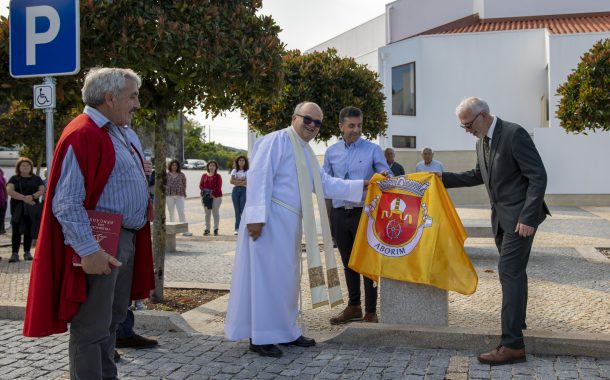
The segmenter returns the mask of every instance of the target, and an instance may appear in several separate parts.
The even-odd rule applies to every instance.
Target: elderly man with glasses
[[[501,314],[502,334],[499,346],[490,352],[481,354],[478,358],[481,363],[493,365],[507,364],[526,361],[524,341],[522,331],[525,327],[528,284],[526,270],[536,229],[550,213],[544,201],[547,178],[542,160],[528,132],[519,125],[503,120],[491,114],[487,103],[480,98],[470,97],[463,100],[455,110],[462,129],[478,138],[476,145],[477,164],[474,169],[460,173],[442,173],[443,184],[448,188],[472,186],[484,184],[489,195],[492,213],[491,219],[496,245],[500,255],[498,269],[502,291],[502,303]]]
[[[248,183],[246,201],[239,230],[225,329],[227,339],[236,340],[250,338],[250,350],[262,356],[281,357],[283,352],[276,344],[310,347],[316,345],[314,340],[303,336],[302,328],[298,326],[301,258],[301,241],[304,227],[307,244],[308,264],[312,237],[318,256],[319,252],[312,197],[312,189],[316,192],[319,202],[321,215],[326,218],[323,197],[358,201],[369,181],[357,180],[350,181],[329,177],[320,167],[308,143],[316,137],[322,125],[323,113],[317,103],[303,102],[295,107],[290,127],[267,135],[257,142],[251,154],[251,168],[248,173]],[[309,266],[310,283],[321,281],[319,292],[312,295],[312,303],[315,295],[325,294],[322,268]],[[339,285],[335,266],[333,280],[329,277],[329,293],[332,305],[331,283]],[[327,257],[326,266],[330,269]],[[329,251],[332,256],[332,244]]]

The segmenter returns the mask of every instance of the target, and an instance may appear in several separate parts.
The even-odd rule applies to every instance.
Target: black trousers
[[[32,242],[32,234],[31,236],[32,225],[30,219],[26,217],[22,217],[23,220],[19,223],[11,223],[12,229],[12,253],[18,253],[21,241],[21,237],[23,234],[23,242],[24,252],[29,252],[31,248]]]
[[[500,255],[498,269],[502,292],[502,299],[501,320],[502,328],[501,345],[515,349],[524,347],[523,335],[522,330],[525,325],[526,312],[528,296],[528,282],[526,270],[535,234],[526,238],[521,237],[513,231],[504,231],[500,228],[495,237],[495,242]]]
[[[345,277],[349,295],[348,305],[361,305],[360,274],[352,270],[348,266],[360,218],[362,212],[362,208],[347,209],[341,208],[333,208],[331,216],[333,232],[333,236],[339,250],[344,268]],[[365,312],[369,313],[376,312],[377,298],[377,288],[373,286],[373,281],[364,277],[365,305]]]

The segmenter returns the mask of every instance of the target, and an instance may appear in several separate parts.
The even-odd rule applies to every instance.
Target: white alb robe
[[[254,344],[275,344],[295,341],[302,333],[297,323],[302,231],[301,216],[273,201],[272,197],[299,211],[301,207],[295,159],[292,145],[287,131],[281,130],[267,135],[257,142],[252,152],[248,180],[246,205],[242,217],[233,269],[229,302],[225,324],[225,336],[232,340],[251,338]],[[347,181],[329,176],[320,168],[320,173],[326,198],[341,199],[356,202],[361,200],[363,180]],[[249,237],[246,226],[251,223],[265,223],[259,238],[255,242]],[[305,141],[300,141],[306,158],[308,154]],[[306,160],[310,177],[312,172],[309,161]],[[310,191],[314,191],[312,178]]]

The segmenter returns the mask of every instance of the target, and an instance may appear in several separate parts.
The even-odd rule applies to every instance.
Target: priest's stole
[[[438,288],[455,291],[464,294],[471,294],[475,292],[478,281],[476,272],[464,249],[464,242],[467,236],[465,230],[441,181],[436,174],[424,172],[389,178],[376,174],[371,180],[348,267],[375,281],[379,281],[380,276],[397,280],[430,285]]]

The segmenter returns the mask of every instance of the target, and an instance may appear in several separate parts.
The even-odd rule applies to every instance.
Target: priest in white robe
[[[225,336],[231,340],[250,338],[250,350],[265,356],[279,357],[283,353],[276,344],[295,345],[305,347],[316,345],[314,340],[303,336],[297,321],[299,309],[300,271],[302,228],[302,209],[297,168],[296,145],[308,158],[308,143],[317,135],[322,124],[323,112],[317,104],[305,101],[296,107],[289,128],[268,134],[256,143],[251,156],[251,164],[248,174],[247,199],[240,227],[232,278],[229,302],[225,324]],[[314,187],[314,175],[320,176],[325,198],[359,201],[368,181],[333,178],[309,160],[305,160],[307,167],[306,176],[310,188],[306,189],[310,197]],[[296,143],[291,142],[291,133],[296,139]],[[311,168],[315,165],[318,170]]]

